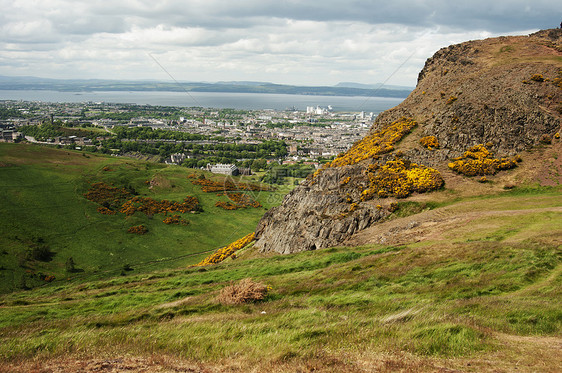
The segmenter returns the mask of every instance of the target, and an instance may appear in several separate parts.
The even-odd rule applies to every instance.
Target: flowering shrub
[[[263,207],[259,202],[252,199],[249,195],[242,193],[230,193],[226,192],[225,195],[231,200],[226,202],[222,201],[217,201],[215,204],[216,207],[220,207],[226,210],[234,210],[243,208],[247,208],[251,207],[256,208]]]
[[[200,262],[193,266],[205,266],[214,264],[219,263],[231,256],[237,251],[243,248],[253,241],[255,237],[255,233],[251,233],[225,247],[219,249],[210,255],[205,258]]]
[[[130,227],[127,231],[129,233],[141,235],[147,234],[148,230],[144,225],[140,225],[138,226],[134,226]]]
[[[228,286],[222,289],[217,299],[221,304],[228,305],[233,305],[254,302],[264,299],[268,291],[271,290],[271,287],[258,282],[253,281],[251,278],[246,278],[241,280],[237,284],[232,283]]]
[[[160,213],[176,212],[185,213],[193,211],[199,211],[202,210],[196,197],[188,196],[181,203],[179,202],[166,200],[158,201],[148,197],[136,196],[123,204],[119,211],[127,215],[132,215],[136,212],[139,211],[147,215],[152,215]]]
[[[108,209],[108,208],[101,206],[97,208],[97,211],[102,214],[107,215],[115,215],[116,213],[116,211]]]
[[[218,182],[207,179],[202,175],[195,179],[192,177],[192,184],[201,186],[203,191],[209,193],[216,192],[235,191],[239,190],[254,191],[269,191],[272,189],[270,187],[253,184],[245,183],[235,183],[230,180],[226,180],[223,182]]]
[[[544,78],[542,74],[534,74],[531,76],[531,80],[538,82],[544,82],[545,79]]]
[[[335,158],[327,167],[341,167],[347,165],[352,165],[360,162],[366,159],[375,158],[379,155],[391,152],[394,148],[394,145],[413,129],[418,124],[412,118],[408,118],[402,117],[402,118],[384,127],[380,130],[367,136],[353,145],[347,152]]]
[[[176,214],[175,214],[172,216],[168,217],[163,220],[163,223],[167,224],[184,225],[188,225],[189,223],[187,220],[183,219],[180,215]]]
[[[553,84],[559,88],[561,88],[562,90],[562,72],[559,73],[560,76],[556,78],[553,79]]]
[[[511,159],[503,158],[498,159],[492,158],[492,154],[483,144],[479,144],[472,147],[463,154],[463,156],[456,158],[448,164],[448,167],[457,172],[466,176],[487,175],[492,175],[501,170],[505,170],[513,168],[517,166],[517,162],[521,161],[520,156],[516,156]]]
[[[434,136],[427,136],[420,139],[420,144],[424,147],[430,150],[439,148],[439,144],[438,139]]]
[[[362,192],[361,200],[367,200],[371,199],[376,195],[380,198],[384,198],[390,196],[401,198],[405,198],[414,192],[422,193],[438,189],[444,185],[444,181],[440,174],[437,170],[421,165],[416,164],[400,158],[391,161],[387,161],[384,165],[376,167],[371,167],[367,172],[370,182],[369,187]]]
[[[554,138],[556,139],[560,139],[561,136],[559,132],[557,132],[556,134],[555,132]]]
[[[129,191],[124,188],[117,188],[102,182],[92,183],[89,190],[84,195],[87,199],[91,201],[99,204],[111,210],[117,210],[124,200],[128,199],[131,195]]]

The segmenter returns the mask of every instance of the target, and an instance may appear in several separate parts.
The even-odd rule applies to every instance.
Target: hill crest
[[[282,205],[267,212],[258,225],[256,247],[263,251],[286,253],[323,248],[341,244],[358,232],[388,217],[396,207],[397,198],[407,195],[372,189],[373,180],[381,177],[381,171],[372,170],[396,167],[397,158],[407,166],[389,175],[388,182],[397,185],[416,184],[421,174],[428,175],[429,171],[412,171],[412,165],[424,165],[438,171],[444,180],[446,188],[462,193],[490,193],[528,181],[538,181],[545,185],[561,183],[562,164],[556,160],[561,148],[559,138],[562,114],[562,29],[540,31],[528,36],[503,37],[467,42],[443,48],[427,61],[420,74],[417,86],[403,103],[379,115],[367,137],[358,143],[344,156],[353,160],[334,162],[287,195]],[[388,129],[410,121],[416,123],[404,133],[384,137]],[[434,139],[437,146],[422,146],[420,140]],[[482,169],[472,170],[479,178],[468,177],[475,163]],[[546,168],[545,159],[553,154],[553,163]],[[412,199],[420,198],[418,191],[414,186]],[[501,171],[515,166],[523,160],[515,170],[507,172]],[[419,175],[408,180],[407,173]],[[375,195],[368,199],[363,198],[365,193]],[[479,182],[493,182],[482,187]]]

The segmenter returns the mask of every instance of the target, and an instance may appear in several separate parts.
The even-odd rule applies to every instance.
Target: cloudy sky
[[[332,85],[341,82],[377,83],[386,81],[390,84],[414,86],[418,73],[427,58],[442,47],[462,41],[500,35],[525,34],[541,29],[558,27],[562,19],[562,6],[559,0],[508,1],[394,0],[299,0],[149,0],[0,0],[0,75],[18,76],[27,75],[54,78],[151,79],[170,81],[170,75],[181,81],[202,81],[245,80],[304,85]]]

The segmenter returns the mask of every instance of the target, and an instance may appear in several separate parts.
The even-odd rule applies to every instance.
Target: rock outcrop
[[[443,170],[451,160],[477,144],[483,144],[497,156],[512,156],[553,138],[561,129],[562,105],[562,29],[540,31],[528,36],[504,37],[468,42],[443,48],[428,60],[419,75],[417,87],[402,104],[379,115],[371,130],[374,135],[402,118],[411,118],[417,122],[417,127],[399,142],[393,143],[370,158],[326,168],[308,179],[285,197],[282,205],[267,212],[259,223],[256,232],[256,245],[260,250],[286,253],[323,248],[340,244],[357,232],[385,218],[390,212],[394,198],[365,199],[365,192],[373,181],[373,175],[369,170],[394,158],[398,150],[402,159]],[[439,143],[439,149],[426,149],[418,142],[424,136],[435,136]]]

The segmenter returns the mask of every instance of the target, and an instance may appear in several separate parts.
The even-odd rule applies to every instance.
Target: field
[[[204,267],[185,267],[203,255],[174,260],[167,268],[147,267],[119,275],[120,263],[102,279],[58,281],[36,289],[3,295],[0,299],[0,371],[78,371],[123,370],[212,372],[216,371],[347,372],[387,371],[552,372],[562,371],[562,242],[562,188],[529,186],[482,196],[465,197],[439,192],[440,203],[404,202],[378,232],[376,226],[348,246],[282,256],[259,254],[251,246],[219,265]],[[157,174],[178,184],[159,191],[158,197],[178,198],[199,192],[182,181],[183,170],[153,166],[129,161],[100,158],[84,178],[125,174],[134,167],[143,175],[129,181],[143,193],[143,181]],[[186,247],[185,252],[199,252],[195,243],[172,244],[179,239],[152,227],[172,248],[156,248],[157,237],[148,245],[149,235],[130,238],[123,233],[123,216],[110,224],[83,200],[79,214],[64,206],[62,211],[83,220],[85,212],[100,226],[111,230],[111,239],[134,240],[143,262],[159,255],[177,255],[173,248]],[[263,301],[240,305],[224,305],[217,298],[222,288],[247,277],[271,287]],[[71,180],[56,187],[80,199],[82,176],[56,173],[51,166],[44,166],[41,174],[35,164],[36,175]],[[245,211],[239,222],[252,221],[252,211]],[[214,202],[198,195],[208,212]],[[194,226],[206,215],[188,216]],[[83,161],[80,154],[71,154],[72,163]],[[42,203],[58,198],[54,189]],[[93,261],[76,255],[77,265]],[[43,223],[45,238],[51,240],[47,223]],[[232,238],[225,235],[205,248]],[[123,171],[102,173],[103,166]],[[250,222],[247,230],[236,235],[235,239],[252,230]],[[104,241],[102,231],[93,240]],[[4,149],[3,162],[11,162]],[[76,232],[76,225],[68,228],[68,232]]]
[[[264,210],[280,202],[283,191],[251,193],[264,207],[226,211],[215,206],[215,201],[228,200],[213,193],[204,193],[199,186],[193,186],[187,177],[195,171],[181,167],[143,162],[132,159],[112,157],[20,144],[0,144],[0,281],[0,294],[17,289],[46,285],[44,277],[55,276],[53,285],[70,280],[80,281],[117,275],[132,267],[133,273],[152,271],[156,269],[184,267],[197,262],[204,257],[206,252],[219,248],[253,231]],[[101,206],[88,200],[83,196],[94,182],[102,182],[119,187],[126,187],[138,194],[158,200],[182,201],[187,195],[197,197],[204,212],[179,214],[190,223],[186,225],[168,225],[163,223],[164,214],[146,215],[139,213],[129,216],[120,213],[113,215],[102,215],[96,209]],[[128,228],[142,224],[148,228],[148,233],[143,236],[127,233]],[[76,269],[69,274],[65,265],[71,256]],[[206,173],[207,177],[222,181],[221,177]],[[42,260],[34,260],[40,254],[44,254]]]

